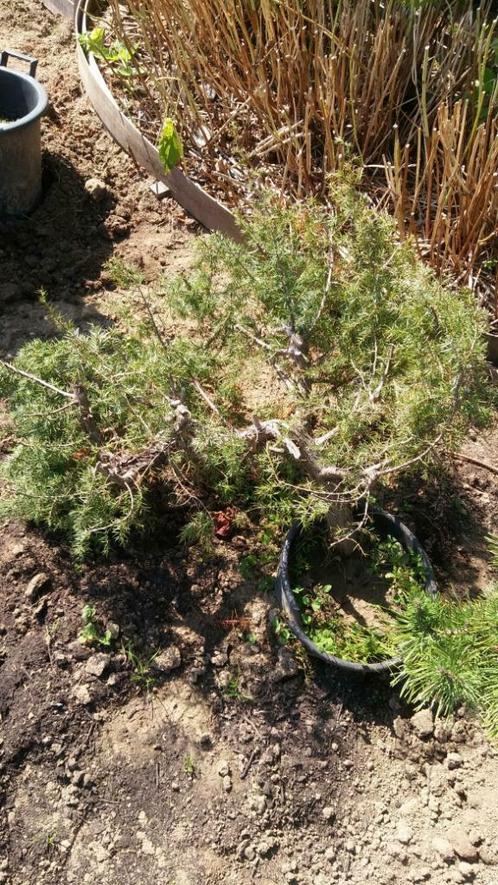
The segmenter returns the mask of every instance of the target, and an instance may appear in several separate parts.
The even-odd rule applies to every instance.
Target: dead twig
[[[466,462],[478,467],[486,470],[498,476],[498,468],[488,462],[463,454],[459,454],[453,453],[453,459],[461,461]]]

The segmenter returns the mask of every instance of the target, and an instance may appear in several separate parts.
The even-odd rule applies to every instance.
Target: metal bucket
[[[34,79],[38,60],[12,51],[5,50],[0,53],[0,218],[22,216],[32,210],[40,197],[42,180],[40,122],[41,115],[45,112],[48,101],[45,89]],[[6,67],[10,57],[22,60],[29,64],[29,75]]]

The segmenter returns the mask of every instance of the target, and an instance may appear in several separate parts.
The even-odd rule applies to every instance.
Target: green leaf
[[[105,45],[105,30],[101,27],[95,27],[92,31],[84,34],[79,37],[80,44],[85,51],[92,52],[97,55],[105,58],[107,51]]]
[[[173,120],[167,117],[164,121],[158,144],[159,155],[165,171],[169,172],[179,163],[183,156],[183,147],[182,142],[176,130]]]

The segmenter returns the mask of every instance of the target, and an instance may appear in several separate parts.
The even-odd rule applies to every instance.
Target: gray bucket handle
[[[29,75],[34,78],[36,75],[36,71],[38,63],[38,59],[28,55],[16,51],[4,49],[0,53],[0,66],[7,67],[9,57],[17,59],[17,60],[26,62],[29,66]]]

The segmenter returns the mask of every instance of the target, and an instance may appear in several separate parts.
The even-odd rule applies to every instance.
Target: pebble
[[[449,840],[440,836],[435,836],[432,841],[432,847],[439,855],[445,863],[451,863],[453,860],[455,852]]]
[[[410,719],[414,731],[420,739],[431,737],[434,733],[434,719],[432,711],[427,708],[416,712]]]
[[[464,877],[465,881],[470,881],[474,879],[476,874],[474,869],[470,863],[462,861],[458,864],[457,868],[460,874]]]
[[[35,575],[28,583],[25,593],[25,597],[32,602],[42,593],[47,591],[50,587],[51,581],[50,577],[46,573],[42,572]]]
[[[223,789],[226,792],[230,792],[232,789],[232,781],[231,776],[227,775],[225,776],[224,776],[222,781]]]
[[[400,822],[397,828],[396,837],[398,841],[405,845],[409,844],[413,837],[413,831],[409,825],[404,822]]]
[[[489,849],[485,847],[481,847],[479,852],[481,861],[486,865],[498,865],[498,855]]]
[[[461,767],[463,763],[463,760],[460,754],[455,752],[449,752],[446,758],[446,764],[448,769],[451,770],[457,769]]]
[[[299,667],[294,657],[290,651],[284,647],[281,647],[278,652],[278,661],[274,673],[274,681],[279,682],[296,677],[299,673]]]
[[[82,770],[75,770],[72,775],[71,782],[76,786],[82,786],[84,782],[85,774]]]
[[[84,667],[86,673],[99,678],[103,677],[110,665],[111,661],[110,655],[102,653],[96,653],[89,658]]]
[[[322,816],[324,820],[329,821],[333,820],[335,815],[334,810],[331,806],[325,806],[322,810]]]
[[[461,859],[465,861],[476,861],[478,858],[478,850],[471,842],[465,830],[459,827],[456,827],[448,833],[448,838],[452,846],[455,853]]]
[[[160,670],[164,673],[167,674],[180,667],[182,663],[182,659],[180,649],[175,645],[171,645],[164,650],[154,659],[154,668]]]
[[[84,186],[86,192],[98,202],[101,202],[106,196],[108,191],[106,186],[104,182],[99,179],[95,178],[91,178],[86,181]]]
[[[231,768],[229,762],[226,760],[220,760],[217,767],[217,772],[220,777],[225,777],[231,775]]]
[[[92,697],[88,685],[83,684],[79,684],[74,686],[71,693],[74,700],[81,705],[86,706],[92,703]]]

